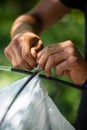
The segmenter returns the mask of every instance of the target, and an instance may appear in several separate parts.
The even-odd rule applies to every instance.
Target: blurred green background
[[[55,43],[63,41],[68,40],[68,39],[73,41],[78,49],[83,56],[84,40],[84,16],[82,12],[77,10],[72,10],[72,12],[63,18],[58,22],[54,25],[45,31],[41,34],[41,37],[44,43],[44,46],[46,46],[49,44]],[[14,1],[8,0],[2,0],[4,1],[0,1],[0,65],[7,66],[12,66],[11,64],[4,55],[4,48],[9,44],[10,40],[10,29],[13,22],[20,14],[24,13],[32,8],[38,1],[39,0],[31,0],[33,1],[25,0],[27,1],[21,0],[12,0]],[[62,84],[58,84],[54,82],[45,80],[42,80],[43,83],[47,89],[49,94],[64,116],[72,123],[75,121],[76,116],[81,94],[81,91],[70,87],[71,86],[65,86]],[[0,87],[4,87],[17,80],[25,76],[26,75],[10,72],[8,72],[0,71]],[[57,77],[67,81],[71,82],[70,80],[63,77],[60,77],[56,76],[55,71],[54,69],[52,75],[53,77]]]

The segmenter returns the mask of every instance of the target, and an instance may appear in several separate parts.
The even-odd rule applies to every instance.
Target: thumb
[[[41,40],[39,40],[39,41],[36,45],[36,46],[31,48],[31,54],[35,59],[37,57],[37,53],[41,50],[43,49],[43,44]]]
[[[31,54],[33,58],[36,58],[37,57],[37,53],[35,47],[31,48]]]

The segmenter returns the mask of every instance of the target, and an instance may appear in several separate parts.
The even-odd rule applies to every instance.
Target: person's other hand
[[[83,58],[77,50],[74,45],[71,41],[66,41],[64,42],[48,46],[38,53],[37,60],[38,63],[41,69],[45,70],[47,76],[49,77],[51,74],[51,68],[54,67],[56,68],[56,73],[60,76],[66,76],[72,79],[75,84],[82,85],[86,79],[87,77],[87,64],[84,60]]]
[[[4,52],[6,56],[12,63],[14,67],[20,67],[31,70],[32,69],[38,64],[36,62],[37,54],[43,47],[43,45],[41,39],[35,34],[31,32],[24,32],[26,33],[19,34],[14,37],[10,43],[5,49]]]

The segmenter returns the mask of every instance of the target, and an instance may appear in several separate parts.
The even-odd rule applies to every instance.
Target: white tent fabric
[[[58,109],[49,96],[47,92],[44,88],[45,88],[40,79],[38,76],[35,76],[31,81],[24,89],[15,101],[14,103],[8,112],[1,126],[0,130],[75,130],[71,124],[65,118]],[[23,83],[27,80],[28,77],[23,78],[1,89],[0,90],[0,122],[7,108],[11,102],[17,92],[21,87]]]

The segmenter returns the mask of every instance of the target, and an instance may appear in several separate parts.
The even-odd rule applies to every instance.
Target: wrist
[[[28,31],[33,32],[34,32],[34,31],[33,27],[26,22],[23,22],[19,25],[15,27],[17,28],[12,29],[11,34],[11,38],[15,37],[16,35],[21,34],[25,32],[30,32]]]
[[[37,19],[35,18],[33,17],[35,16],[27,15],[23,15],[19,17],[18,17],[14,23],[11,30],[11,38],[12,38],[16,35],[20,33],[20,34],[26,32],[33,32],[37,34],[39,34],[39,33],[41,30],[41,28],[39,24],[37,23],[39,23]]]

